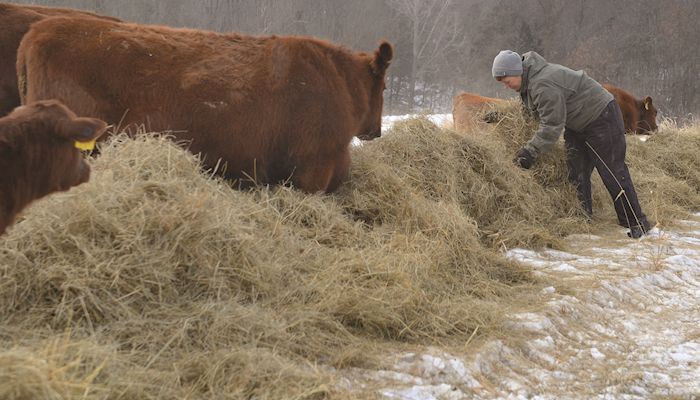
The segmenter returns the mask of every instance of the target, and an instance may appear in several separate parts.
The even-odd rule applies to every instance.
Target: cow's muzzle
[[[367,132],[367,133],[357,135],[358,139],[365,141],[370,141],[381,136],[381,129],[379,129],[379,130]]]

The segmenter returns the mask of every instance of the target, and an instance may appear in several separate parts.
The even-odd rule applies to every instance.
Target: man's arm
[[[566,104],[564,96],[561,90],[556,86],[549,84],[541,84],[532,89],[533,97],[533,102],[536,107],[539,118],[539,127],[533,137],[524,147],[536,158],[551,148],[558,140],[565,126],[566,120]]]

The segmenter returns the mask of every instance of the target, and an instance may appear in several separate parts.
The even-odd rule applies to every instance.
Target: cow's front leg
[[[350,159],[349,150],[345,149],[340,153],[334,156],[327,155],[306,161],[301,167],[297,167],[292,177],[292,183],[298,188],[310,193],[324,192],[329,193],[335,190],[343,181],[346,177],[349,169]]]

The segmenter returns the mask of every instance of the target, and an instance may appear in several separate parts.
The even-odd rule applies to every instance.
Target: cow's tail
[[[26,62],[24,62],[24,59],[18,59],[17,68],[17,74],[19,94],[20,98],[21,104],[26,104],[27,92],[28,92],[27,69]]]

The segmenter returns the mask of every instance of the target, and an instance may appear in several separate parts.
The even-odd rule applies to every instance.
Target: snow
[[[392,390],[388,389],[381,392],[387,399],[417,400],[425,400],[452,399],[457,400],[465,398],[465,394],[458,389],[448,384],[440,384],[433,386],[414,386],[408,389],[396,390]]]
[[[447,400],[464,398],[541,399],[576,398],[609,399],[640,399],[666,397],[694,398],[700,394],[700,250],[700,212],[671,230],[657,228],[640,240],[628,239],[622,230],[592,235],[573,235],[567,239],[567,251],[514,249],[507,252],[507,257],[532,267],[534,271],[555,281],[564,279],[579,290],[565,294],[552,285],[540,291],[549,300],[545,309],[511,316],[508,328],[526,333],[530,339],[523,344],[507,344],[499,340],[487,343],[469,357],[454,355],[439,349],[427,348],[424,353],[398,354],[391,371],[362,370],[354,382],[355,387],[363,387],[362,380],[378,382],[380,395],[388,399],[414,400],[421,399]]]
[[[527,334],[529,340],[519,344],[507,344],[499,340],[490,341],[468,356],[450,354],[440,349],[428,348],[422,353],[395,354],[392,368],[383,371],[354,369],[341,379],[346,388],[367,388],[367,382],[372,382],[379,395],[388,399],[414,400],[489,399],[539,399],[582,398],[600,399],[695,398],[700,394],[700,212],[670,229],[655,228],[640,240],[628,239],[623,229],[595,234],[576,234],[567,238],[567,251],[514,249],[505,253],[510,259],[529,265],[538,276],[566,283],[564,292],[554,285],[544,288],[540,293],[549,301],[544,309],[510,316],[508,328]],[[382,130],[389,134],[394,123],[417,115],[382,117]],[[451,114],[427,115],[439,127],[451,123]]]
[[[594,359],[599,360],[605,359],[607,357],[602,353],[595,347],[590,349],[591,355]]]

